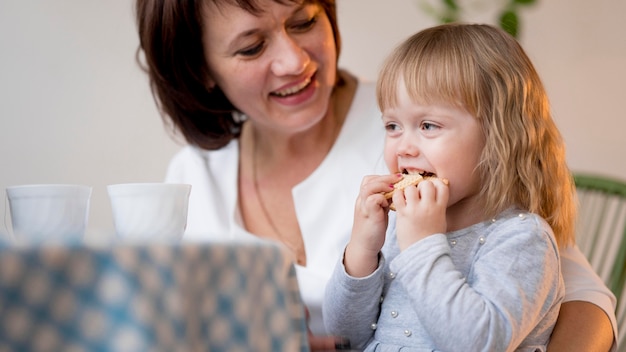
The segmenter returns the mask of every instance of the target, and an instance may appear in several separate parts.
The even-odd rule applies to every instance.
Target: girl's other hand
[[[449,189],[446,182],[440,179],[429,179],[421,182],[415,187],[409,187],[404,190],[404,194],[394,194],[393,199],[396,208],[397,216],[397,233],[398,245],[402,251],[414,243],[428,236],[438,233],[445,233],[447,228],[446,219],[446,212],[449,195]]]
[[[307,329],[309,345],[311,352],[332,351],[345,351],[350,349],[350,342],[346,339],[333,336],[329,336],[325,335],[324,336],[314,335],[312,333],[308,327],[308,323],[310,319],[310,313],[307,307],[305,305],[305,310],[307,325]]]
[[[344,339],[332,336],[319,336],[309,333],[308,340],[309,338],[309,344],[311,351],[346,351],[350,350],[350,344]]]

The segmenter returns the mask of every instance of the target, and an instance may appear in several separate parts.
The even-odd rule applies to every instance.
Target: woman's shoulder
[[[347,125],[357,124],[359,130],[363,130],[364,122],[369,126],[375,130],[379,130],[384,132],[380,118],[381,114],[377,104],[376,93],[376,84],[373,82],[357,78],[354,76],[350,76],[353,81],[354,88],[350,106],[347,118]]]
[[[175,181],[183,181],[191,175],[195,175],[201,173],[212,172],[213,169],[228,169],[230,165],[236,166],[238,163],[238,140],[233,140],[223,148],[216,150],[205,150],[195,146],[189,145],[183,147],[174,155],[170,161],[167,169],[166,180],[170,182]]]
[[[190,162],[206,161],[211,159],[228,157],[237,152],[238,144],[238,140],[235,139],[222,148],[215,150],[207,150],[191,145],[187,145],[181,148],[173,157],[169,163],[173,163],[186,164]]]
[[[355,101],[361,102],[362,101],[366,101],[371,103],[377,107],[376,92],[376,82],[361,77],[351,76],[355,81],[356,86],[355,95]]]
[[[344,81],[344,85],[348,87],[352,86],[352,89],[347,89],[354,92],[353,101],[357,103],[368,102],[376,106],[376,82],[365,78],[356,76],[348,71],[340,69],[339,74]]]

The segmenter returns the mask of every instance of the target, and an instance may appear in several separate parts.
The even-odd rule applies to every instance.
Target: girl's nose
[[[397,152],[396,152],[398,156],[411,156],[413,157],[419,155],[419,149],[414,137],[404,136],[399,142],[397,146]]]
[[[271,69],[274,74],[278,76],[291,75],[297,75],[303,72],[304,70],[310,62],[310,57],[306,51],[300,46],[298,42],[285,33],[277,39],[275,48],[274,59],[271,66]]]

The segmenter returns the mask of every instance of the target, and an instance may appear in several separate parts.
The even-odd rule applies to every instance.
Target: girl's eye
[[[263,49],[265,44],[264,42],[259,42],[259,43],[252,46],[238,51],[236,54],[239,55],[247,57],[252,57],[259,54]]]
[[[399,130],[400,130],[400,126],[398,124],[394,123],[389,123],[385,124],[385,130],[388,132],[395,132]]]
[[[424,130],[433,130],[438,128],[438,126],[432,123],[428,122],[423,122],[421,126],[421,129]]]

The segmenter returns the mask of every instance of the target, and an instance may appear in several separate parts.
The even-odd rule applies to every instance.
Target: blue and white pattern
[[[180,245],[70,246],[19,247],[3,246],[0,250],[0,351],[286,351],[308,351],[305,316],[293,265],[278,247],[267,245],[194,244]]]

